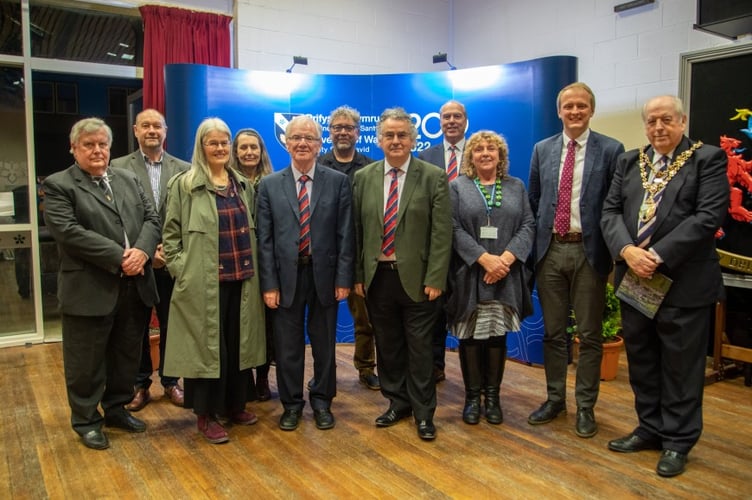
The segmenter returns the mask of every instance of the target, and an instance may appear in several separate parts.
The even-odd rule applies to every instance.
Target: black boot
[[[466,393],[465,404],[463,411],[463,421],[468,424],[473,425],[478,424],[480,420],[480,414],[481,370],[480,366],[481,358],[481,345],[471,339],[460,340],[459,346],[459,350],[461,366]]]
[[[500,389],[505,365],[507,348],[506,343],[506,335],[498,337],[493,337],[485,344],[486,364],[485,409],[485,417],[488,423],[497,425],[503,423],[503,415],[500,403]]]

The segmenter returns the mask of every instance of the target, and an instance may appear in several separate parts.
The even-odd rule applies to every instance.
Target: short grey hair
[[[89,134],[98,132],[104,130],[108,138],[108,145],[112,146],[113,136],[111,128],[100,118],[96,117],[90,117],[79,120],[72,126],[69,137],[71,146],[78,143],[79,139],[82,134]],[[73,153],[72,146],[69,152]]]
[[[380,139],[382,136],[382,127],[384,122],[389,119],[407,122],[409,125],[411,137],[413,141],[417,138],[418,132],[414,122],[409,114],[401,107],[386,108],[380,116],[377,126],[377,135]]]

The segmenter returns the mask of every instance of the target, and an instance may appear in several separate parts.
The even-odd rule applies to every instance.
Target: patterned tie
[[[638,247],[645,248],[649,245],[652,235],[655,229],[657,208],[662,198],[666,185],[664,184],[663,188],[656,192],[652,197],[654,209],[649,219],[645,220],[641,217],[638,220],[638,226],[636,242]],[[659,160],[660,167],[659,172],[663,172],[667,168],[669,161],[668,156],[662,156]],[[647,197],[652,196],[646,192],[645,197],[645,201],[647,201]]]
[[[456,146],[449,146],[450,153],[449,162],[447,170],[448,178],[449,181],[452,181],[456,179],[458,175],[458,166],[456,154],[456,150],[457,150]]]
[[[575,153],[577,144],[575,140],[570,140],[567,147],[567,151],[560,179],[558,203],[555,214],[554,228],[556,232],[561,235],[569,233],[571,213],[571,199],[573,183],[573,176],[575,160]]]
[[[92,178],[95,183],[103,192],[105,196],[108,201],[112,202],[113,198],[113,194],[107,176],[93,176]]]
[[[392,177],[389,188],[386,207],[384,214],[384,232],[381,249],[383,254],[390,257],[395,251],[394,238],[397,224],[398,204],[398,179],[399,169],[393,168],[388,172]]]
[[[298,197],[300,222],[299,245],[299,255],[304,256],[310,256],[310,212],[309,199],[306,184],[310,179],[308,175],[303,175],[299,178],[300,186]]]

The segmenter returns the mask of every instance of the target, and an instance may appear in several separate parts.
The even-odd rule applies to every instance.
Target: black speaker
[[[742,35],[752,33],[752,2],[748,0],[697,0],[697,24],[693,25],[697,29],[728,38],[733,40]]]

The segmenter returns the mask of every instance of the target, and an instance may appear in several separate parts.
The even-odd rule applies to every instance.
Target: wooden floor
[[[617,380],[603,383],[596,413],[601,429],[593,439],[579,439],[574,433],[573,366],[569,378],[569,414],[543,426],[528,426],[526,417],[545,397],[543,369],[509,362],[502,389],[504,425],[463,425],[460,416],[464,396],[457,353],[447,353],[447,380],[439,385],[439,404],[435,420],[439,433],[435,442],[421,442],[410,419],[386,429],[375,428],[373,420],[388,406],[380,393],[361,387],[351,363],[352,345],[338,345],[338,395],[332,407],[337,421],[334,430],[317,431],[308,406],[301,425],[295,432],[281,432],[276,425],[282,410],[278,399],[249,405],[260,417],[256,426],[230,428],[231,441],[223,445],[209,445],[197,434],[194,415],[163,400],[157,383],[151,387],[155,400],[137,415],[150,426],[142,435],[107,430],[112,447],[104,452],[85,449],[70,427],[62,372],[61,343],[0,349],[0,446],[0,498],[56,499],[119,498],[501,498],[752,498],[752,388],[745,387],[741,378],[723,381],[705,388],[705,431],[691,455],[687,473],[672,479],[662,479],[653,472],[660,452],[653,451],[624,455],[607,451],[606,442],[631,431],[636,423],[623,360]]]

